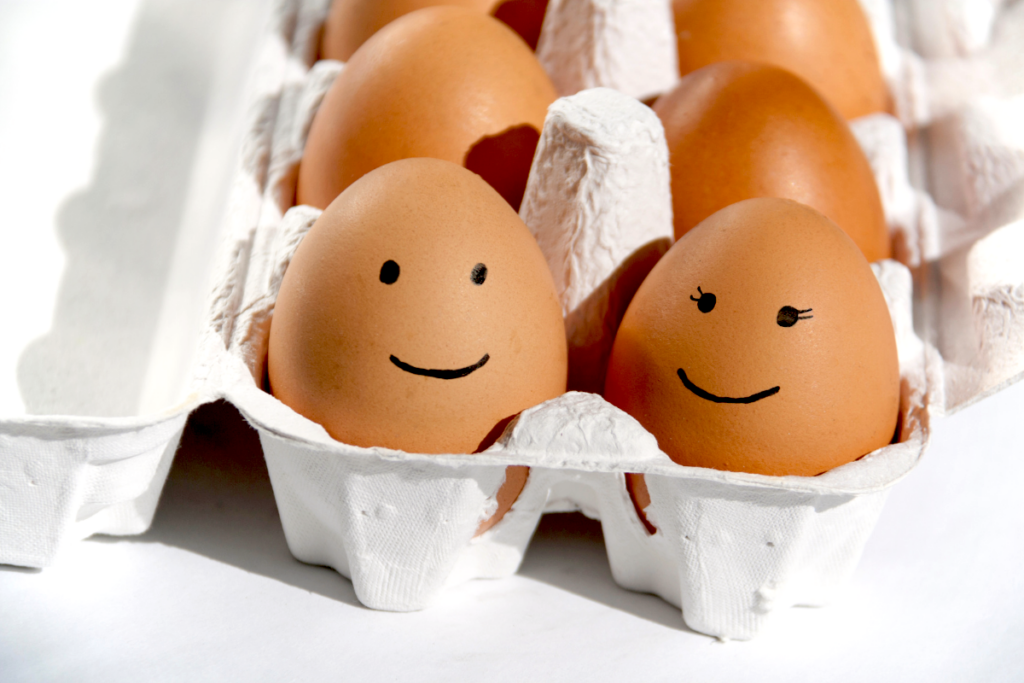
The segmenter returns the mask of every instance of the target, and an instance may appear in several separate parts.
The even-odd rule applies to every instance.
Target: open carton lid
[[[24,254],[26,244],[38,250],[41,230],[28,240],[22,232],[43,226],[10,224],[0,235],[0,250],[11,256],[6,275],[19,285],[8,290],[26,316],[6,320],[10,333],[0,345],[0,407],[0,563],[42,567],[52,562],[61,545],[96,533],[137,534],[148,529],[184,423],[194,407],[216,398],[196,367],[216,264],[214,256],[224,238],[226,201],[237,172],[253,78],[237,78],[254,70],[252,56],[265,40],[266,10],[216,7],[205,16],[174,14],[143,6],[135,17],[118,66],[102,77],[98,98],[102,127],[95,152],[66,145],[62,151],[71,158],[50,162],[74,164],[86,160],[96,163],[87,187],[63,202],[48,238],[54,249]],[[172,20],[187,20],[187,26],[173,26],[175,39],[192,40],[190,51],[153,50],[150,39],[167,35]],[[103,67],[86,61],[68,64],[65,70],[92,85]],[[40,272],[53,276],[49,287],[36,286]],[[27,137],[38,145],[42,134],[32,128]],[[226,24],[235,30],[216,36],[210,35]],[[51,145],[62,146],[57,134]]]

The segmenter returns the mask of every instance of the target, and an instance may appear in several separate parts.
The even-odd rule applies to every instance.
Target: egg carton
[[[985,40],[955,43],[957,54],[923,55],[908,49],[915,26],[942,21],[924,3],[866,0],[897,111],[852,122],[878,180],[900,262],[874,265],[894,319],[901,366],[901,429],[896,443],[818,477],[773,477],[681,467],[671,462],[641,425],[591,392],[573,392],[524,412],[491,448],[480,454],[423,455],[343,445],[263,391],[267,338],[276,292],[291,254],[319,212],[293,205],[296,173],[313,113],[342,64],[313,61],[327,0],[279,0],[255,73],[245,145],[232,193],[191,390],[169,408],[121,418],[22,416],[0,420],[0,563],[48,566],[62,545],[94,533],[133,534],[148,528],[185,419],[201,403],[227,397],[258,428],[290,549],[301,560],[333,567],[350,579],[364,605],[391,610],[421,609],[449,586],[472,578],[496,578],[514,573],[542,513],[575,510],[601,520],[614,579],[625,588],[655,593],[680,608],[689,627],[724,638],[752,638],[774,611],[789,605],[826,603],[853,570],[890,487],[916,465],[927,443],[930,420],[1019,379],[1024,368],[1023,226],[1014,210],[1023,196],[1018,95],[1013,81],[1023,70],[1018,60],[1011,75],[990,76],[1017,44],[1006,37],[1023,24],[1019,2],[995,13]],[[666,0],[552,0],[537,51],[563,97],[549,110],[521,211],[552,267],[567,322],[574,387],[600,375],[616,322],[640,278],[667,246],[671,231],[667,152],[657,117],[634,100],[670,88],[676,77],[670,14]],[[510,512],[486,534],[473,538],[477,524],[495,510],[494,496],[510,463],[531,466],[527,485]],[[624,485],[625,472],[645,473],[652,501],[647,513],[659,532],[651,535],[638,519]],[[957,77],[974,88],[944,88]],[[991,79],[962,77],[973,69]]]

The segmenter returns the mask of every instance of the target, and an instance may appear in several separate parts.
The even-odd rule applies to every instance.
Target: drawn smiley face
[[[390,355],[390,361],[401,370],[411,374],[445,380],[459,379],[467,376],[484,366],[490,360],[490,355],[486,353],[475,363],[466,367],[451,369],[431,369],[421,368],[404,362],[394,355]],[[400,272],[400,267],[394,260],[388,260],[382,265],[379,278],[382,283],[389,285],[394,284],[398,279]],[[474,285],[480,286],[486,281],[487,271],[486,264],[478,263],[473,267],[470,278]]]
[[[323,425],[334,438],[353,445],[380,446],[420,453],[466,453],[478,450],[509,416],[565,392],[566,345],[561,312],[547,264],[530,232],[510,207],[481,178],[451,163],[426,158],[392,163],[365,176],[332,203],[303,240],[285,276],[275,310],[269,345],[269,376],[273,393],[296,411]]]
[[[628,309],[613,347],[604,393],[609,401],[633,415],[656,436],[663,451],[680,464],[774,475],[793,474],[813,476],[889,443],[896,425],[899,400],[899,373],[893,329],[881,290],[866,260],[848,237],[820,213],[793,201],[757,198],[725,208],[683,237],[651,272]]]
[[[750,404],[777,394],[782,387],[777,386],[766,389],[747,396],[738,397],[718,396],[700,387],[690,380],[683,368],[678,368],[677,373],[684,386],[697,396],[705,400],[717,403],[734,404]],[[781,327],[791,327],[799,321],[813,318],[809,314],[813,309],[800,310],[790,306],[783,306],[778,312],[776,319],[777,324]],[[711,313],[714,309],[718,299],[713,293],[705,292],[698,286],[699,298],[691,295],[690,299],[696,302],[699,311],[703,313]]]

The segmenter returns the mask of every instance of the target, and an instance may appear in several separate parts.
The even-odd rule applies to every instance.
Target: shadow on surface
[[[228,402],[221,401],[201,407],[190,416],[160,501],[152,527],[146,534],[132,538],[97,537],[92,540],[110,542],[148,542],[172,546],[354,606],[360,606],[350,581],[331,569],[303,564],[293,558],[287,546],[257,433]]]
[[[608,561],[600,523],[579,513],[544,514],[534,535],[519,571],[520,575],[545,583],[593,601],[675,630],[692,632],[684,623],[679,610],[656,596],[628,591],[615,584]]]

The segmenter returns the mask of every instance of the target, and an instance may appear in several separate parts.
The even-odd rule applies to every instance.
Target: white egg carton
[[[875,266],[897,330],[902,380],[900,442],[817,477],[773,477],[682,467],[671,462],[641,425],[594,394],[573,392],[524,412],[493,447],[478,455],[422,455],[346,446],[262,391],[267,335],[276,292],[290,256],[319,212],[293,204],[295,176],[313,112],[342,65],[323,61],[310,69],[327,0],[280,0],[255,74],[246,144],[230,200],[223,247],[191,393],[173,409],[126,418],[18,417],[0,420],[0,562],[30,566],[49,565],[60,545],[94,533],[139,533],[148,527],[187,413],[201,403],[226,397],[258,428],[290,549],[302,561],[327,565],[350,577],[360,600],[369,607],[408,611],[426,606],[448,586],[472,578],[495,578],[515,573],[541,513],[576,510],[601,520],[615,581],[626,588],[655,593],[681,608],[688,626],[722,638],[750,639],[774,610],[793,604],[823,605],[851,574],[890,487],[916,465],[927,443],[929,420],[1018,380],[1024,370],[1024,223],[1024,149],[1018,92],[1024,60],[1002,73],[1024,20],[1020,2],[1003,10],[993,0],[988,28],[934,43],[924,58],[903,47],[924,26],[958,26],[923,2],[866,0],[900,118],[877,114],[852,124],[875,170],[903,264],[888,261]],[[580,378],[600,367],[634,267],[664,250],[671,232],[667,153],[657,117],[627,95],[645,97],[670,87],[677,77],[667,0],[552,0],[537,52],[564,96],[549,111],[521,212],[549,260],[564,308],[573,362]],[[488,532],[473,539],[477,524],[494,510],[494,497],[508,464],[530,465],[528,484],[510,512]],[[652,500],[647,513],[659,531],[651,536],[637,518],[624,484],[625,472],[645,473]],[[972,2],[944,3],[976,18]],[[572,93],[591,86],[612,86],[628,95],[605,90]]]

